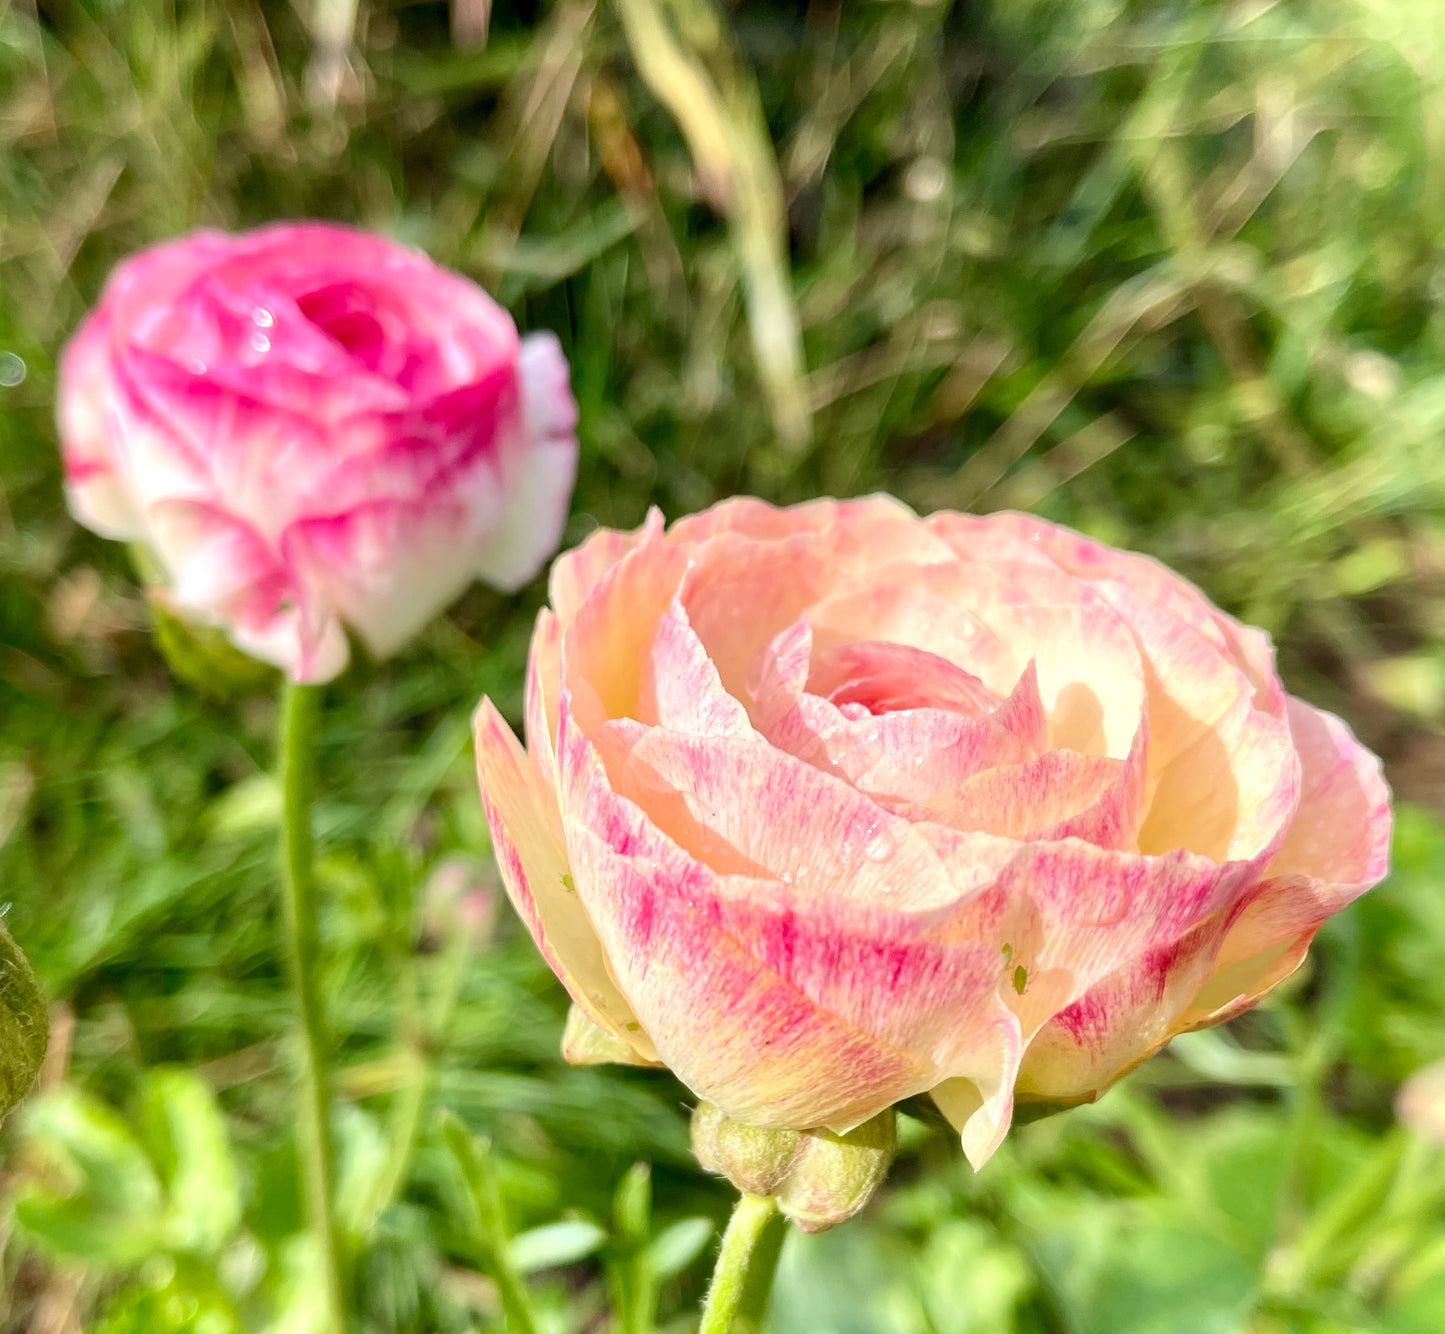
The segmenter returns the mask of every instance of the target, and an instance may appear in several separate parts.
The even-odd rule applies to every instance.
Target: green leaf
[[[194,1072],[168,1068],[151,1074],[146,1095],[146,1111],[163,1173],[167,1178],[167,1204],[164,1227],[168,1242],[177,1248],[204,1254],[216,1254],[230,1238],[240,1220],[241,1204],[238,1176],[225,1124],[210,1088]]]
[[[701,1253],[715,1232],[715,1223],[707,1217],[693,1217],[680,1220],[663,1230],[647,1247],[647,1266],[656,1279],[665,1280],[685,1270]]]
[[[54,1254],[84,1259],[110,1267],[137,1263],[158,1249],[162,1232],[163,1201],[161,1185],[146,1153],[114,1111],[76,1089],[64,1086],[30,1103],[25,1118],[26,1141],[56,1170],[26,1183],[14,1207],[17,1221],[30,1238]]]
[[[582,1219],[570,1219],[541,1226],[517,1235],[510,1243],[510,1252],[513,1265],[521,1274],[530,1274],[545,1269],[576,1263],[599,1250],[607,1241],[608,1233],[595,1223]]]
[[[640,1245],[646,1242],[650,1229],[651,1203],[651,1170],[648,1163],[639,1162],[632,1165],[619,1183],[614,1200],[614,1215],[619,1233],[630,1245]]]
[[[37,980],[26,958],[0,920],[0,1116],[9,1111],[30,1088],[46,1051],[48,1043],[48,1023],[45,1005]]]

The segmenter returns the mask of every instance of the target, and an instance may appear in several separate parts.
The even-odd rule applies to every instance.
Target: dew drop
[[[877,863],[887,860],[896,850],[896,841],[888,831],[884,830],[876,834],[864,848],[863,855],[869,861]]]
[[[205,362],[199,359],[192,359],[188,364],[188,368],[193,374],[199,375],[205,374],[207,367]]]
[[[27,370],[25,362],[13,352],[0,352],[0,387],[6,388],[18,386],[25,380]]]
[[[274,318],[272,314],[268,309],[261,307],[257,307],[253,313],[253,319],[256,325],[262,328],[269,328],[273,326],[274,322]]]
[[[264,333],[256,332],[251,335],[251,344],[254,349],[259,352],[264,352],[269,351],[271,344],[269,339]]]

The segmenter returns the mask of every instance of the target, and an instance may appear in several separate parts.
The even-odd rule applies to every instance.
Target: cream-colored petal
[[[478,775],[497,859],[508,894],[550,966],[587,1017],[650,1060],[655,1056],[651,1043],[612,977],[598,939],[575,887],[555,797],[490,700],[484,697],[474,720]]]

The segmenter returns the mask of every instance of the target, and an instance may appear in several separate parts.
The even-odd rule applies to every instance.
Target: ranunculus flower
[[[145,544],[165,569],[171,602],[194,617],[224,627],[238,646],[303,681],[325,681],[345,667],[349,626],[378,657],[392,653],[475,578],[511,590],[531,577],[555,548],[563,526],[576,466],[576,411],[560,346],[550,333],[520,339],[510,316],[473,283],[382,237],[323,223],[278,224],[236,236],[204,231],[141,253],[121,264],[61,358],[59,415],[69,502],[79,520],[103,535]]]
[[[878,498],[776,509],[751,499],[731,500],[665,529],[655,513],[638,533],[600,532],[557,561],[534,635],[527,687],[525,752],[487,700],[476,719],[479,772],[499,862],[516,906],[576,1003],[566,1045],[574,1057],[659,1061],[733,1120],[762,1127],[848,1129],[906,1097],[931,1092],[977,1166],[997,1148],[1018,1101],[1088,1101],[1180,1032],[1235,1016],[1296,969],[1321,923],[1385,875],[1391,814],[1378,763],[1338,720],[1283,692],[1266,636],[1217,611],[1196,589],[1158,564],[1022,514],[916,516],[894,500]]]

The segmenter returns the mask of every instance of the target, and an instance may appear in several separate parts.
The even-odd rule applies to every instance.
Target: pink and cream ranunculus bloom
[[[239,235],[204,231],[135,255],[119,266],[61,358],[58,412],[69,503],[79,520],[104,536],[142,543],[159,559],[173,606],[225,629],[240,648],[303,681],[329,680],[347,664],[349,626],[377,657],[391,654],[476,578],[510,591],[534,575],[559,542],[575,474],[577,414],[560,345],[549,332],[520,339],[511,317],[472,282],[385,238],[332,224],[277,224]]]
[[[488,700],[477,713],[478,769],[498,859],[514,903],[575,1003],[566,1045],[573,1057],[659,1062],[734,1120],[763,1127],[847,1130],[908,1096],[931,1094],[978,1166],[998,1148],[1016,1103],[1088,1101],[1179,1033],[1235,1016],[1296,969],[1321,924],[1385,875],[1392,813],[1378,762],[1336,718],[1284,693],[1266,636],[1218,611],[1196,588],[1156,563],[1023,514],[918,516],[887,496],[777,509],[750,499],[731,500],[665,529],[655,512],[636,533],[601,531],[553,565],[550,605],[536,621],[527,682],[525,751]]]

